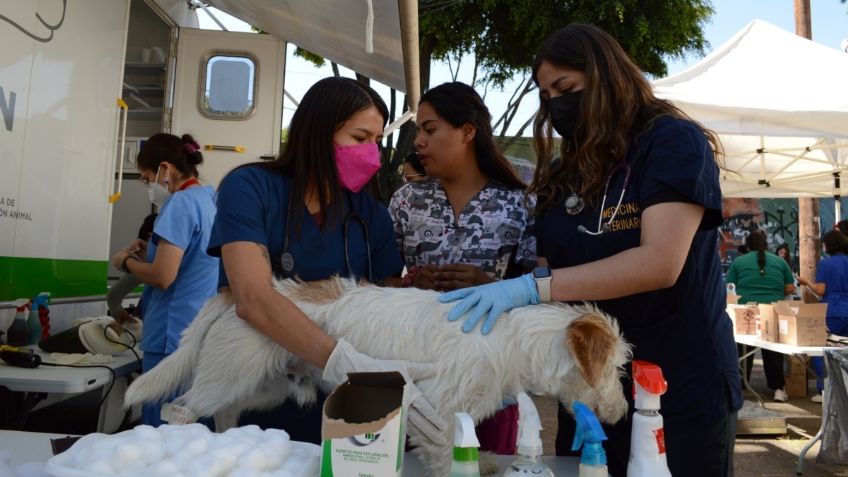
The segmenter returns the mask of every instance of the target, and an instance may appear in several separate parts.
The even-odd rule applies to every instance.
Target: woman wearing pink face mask
[[[414,380],[430,372],[425,364],[375,360],[356,351],[349,343],[329,336],[288,299],[272,289],[272,278],[296,277],[308,281],[326,279],[334,275],[349,276],[379,282],[400,273],[403,264],[394,239],[391,220],[385,207],[362,189],[380,167],[379,143],[389,114],[385,104],[374,90],[349,78],[326,78],[313,85],[303,98],[291,121],[288,141],[279,158],[272,162],[252,164],[237,168],[224,178],[218,191],[218,209],[207,253],[223,258],[219,286],[228,289],[236,303],[238,316],[285,348],[324,370],[324,379],[338,385],[346,379],[346,372],[399,370]],[[321,416],[323,397],[308,410],[291,401],[272,411],[245,415],[240,423],[285,429],[296,441],[320,442]],[[421,397],[410,407],[409,424],[431,435],[445,425]]]

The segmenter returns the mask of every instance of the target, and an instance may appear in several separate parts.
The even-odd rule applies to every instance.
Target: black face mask
[[[573,136],[576,124],[580,114],[583,90],[565,92],[559,96],[548,100],[548,107],[550,114],[550,118],[553,128],[558,134],[564,138],[569,138]]]

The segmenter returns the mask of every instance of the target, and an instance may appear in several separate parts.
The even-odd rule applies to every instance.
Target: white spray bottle
[[[467,413],[461,412],[455,414],[455,434],[453,454],[449,477],[480,477],[479,466],[479,442],[476,436],[473,420]]]
[[[504,477],[519,476],[554,477],[553,472],[540,460],[543,454],[542,441],[540,435],[542,429],[540,417],[532,400],[527,394],[522,392],[517,395],[519,410],[519,423],[517,449],[518,457],[505,472]]]
[[[663,419],[659,413],[660,405],[660,396],[666,392],[667,385],[659,366],[645,361],[634,360],[632,364],[633,368],[634,398],[636,411],[633,416],[630,453],[627,471],[627,477],[671,477],[666,458]]]
[[[576,451],[582,449],[579,468],[579,477],[608,477],[607,462],[606,455],[601,442],[608,439],[597,418],[589,407],[579,401],[575,401],[572,406],[576,424],[576,431],[571,450]]]

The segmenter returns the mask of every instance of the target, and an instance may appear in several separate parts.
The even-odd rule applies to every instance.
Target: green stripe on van
[[[0,302],[22,298],[31,298],[43,291],[50,292],[53,298],[96,295],[104,295],[107,290],[107,281],[108,261],[86,260],[70,260],[8,257],[0,256]]]

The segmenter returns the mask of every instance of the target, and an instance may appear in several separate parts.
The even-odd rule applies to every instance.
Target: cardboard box
[[[333,391],[325,402],[322,421],[322,446],[321,477],[401,476],[406,436],[406,400],[407,388],[405,378],[398,372],[380,373],[348,373],[348,380]]]
[[[778,321],[772,304],[759,304],[758,309],[760,317],[760,338],[765,341],[779,343],[778,326]]]
[[[789,397],[807,397],[808,393],[808,384],[806,362],[796,355],[787,357],[788,368],[785,377],[785,391]]]
[[[751,304],[743,306],[738,306],[733,308],[734,316],[734,326],[735,334],[740,335],[758,335],[759,333],[758,325],[760,312],[756,304]]]
[[[825,320],[827,305],[822,303],[808,304],[797,301],[781,301],[773,304],[778,323],[778,334],[780,343],[798,346],[825,346],[827,339]]]

